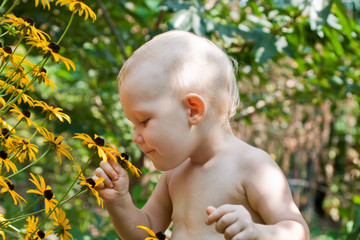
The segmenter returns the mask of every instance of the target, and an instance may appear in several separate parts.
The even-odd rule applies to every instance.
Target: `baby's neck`
[[[203,134],[202,132],[202,137],[198,139],[197,147],[194,152],[190,157],[191,163],[198,164],[202,165],[206,163],[210,160],[220,152],[231,142],[236,138],[233,134],[231,130],[230,125],[226,127],[211,127],[204,129]]]

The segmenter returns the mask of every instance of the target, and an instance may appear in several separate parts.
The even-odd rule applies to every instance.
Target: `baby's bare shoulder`
[[[246,143],[241,140],[237,140],[230,146],[229,153],[231,153],[234,160],[242,166],[246,165],[248,167],[253,167],[251,166],[257,167],[262,164],[270,164],[270,165],[274,164],[274,161],[269,154],[265,151],[259,148],[257,148]]]

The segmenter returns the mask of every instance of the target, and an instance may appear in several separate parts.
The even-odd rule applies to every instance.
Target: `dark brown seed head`
[[[22,113],[26,118],[30,118],[31,114],[32,113],[28,110],[26,109],[22,111]]]
[[[45,235],[46,234],[42,231],[40,229],[37,233],[38,236],[42,239],[44,239]]]
[[[6,53],[11,54],[12,54],[12,48],[8,46],[5,46],[3,49]]]
[[[92,186],[93,187],[95,187],[95,182],[92,178],[88,178],[87,177],[86,182]]]
[[[9,134],[10,130],[6,128],[2,128],[2,135],[6,137],[5,138],[6,140],[9,136]]]
[[[51,42],[48,46],[54,53],[58,53],[60,51],[60,47],[57,43],[53,42]]]
[[[52,191],[53,190],[45,190],[44,193],[45,198],[49,200],[51,200],[52,199],[54,195]]]
[[[97,146],[101,146],[101,147],[105,145],[105,140],[104,139],[100,137],[96,137],[94,140],[94,141]]]
[[[0,158],[3,159],[7,159],[8,155],[6,151],[0,151]]]
[[[12,182],[6,181],[5,181],[8,186],[10,190],[14,190],[15,187],[14,184],[10,183]]]
[[[125,159],[125,160],[129,160],[129,156],[125,153],[121,153],[121,157]]]
[[[24,21],[30,24],[30,26],[34,26],[34,20],[32,18],[26,17],[25,16]]]
[[[166,239],[166,235],[162,232],[157,232],[156,234],[156,238],[160,240],[165,240]]]

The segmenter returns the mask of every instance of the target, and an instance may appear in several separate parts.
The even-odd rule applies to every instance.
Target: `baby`
[[[229,120],[234,113],[238,103],[238,92],[232,63],[224,52],[208,39],[183,31],[169,31],[155,37],[141,47],[126,61],[119,74],[119,94],[124,113],[135,126],[133,140],[152,162],[157,169],[163,172],[151,196],[143,208],[139,209],[134,205],[129,190],[129,180],[126,170],[110,159],[106,162],[101,162],[100,167],[96,169],[94,179],[104,177],[105,181],[97,187],[119,236],[124,240],[142,240],[149,235],[135,226],[141,225],[151,228],[154,232],[165,231],[173,221],[171,240],[199,239],[208,240],[251,240],[255,239],[294,240],[305,240],[310,239],[309,229],[293,200],[287,181],[281,170],[268,154],[243,142],[232,133]]]

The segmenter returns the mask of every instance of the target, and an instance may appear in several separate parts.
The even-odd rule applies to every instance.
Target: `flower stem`
[[[73,12],[67,26],[62,35],[58,41],[57,44],[61,44],[60,43],[66,34],[68,30],[69,29],[71,24],[73,20],[73,18],[75,14],[75,12]]]
[[[20,1],[21,0],[17,0],[15,1],[14,1],[13,5],[4,13],[0,20],[0,23],[4,18],[4,17],[12,11]],[[5,0],[1,6],[2,9],[3,6],[5,1],[6,4],[7,0]]]
[[[51,148],[48,148],[37,160],[29,164],[25,167],[19,170],[18,172],[14,173],[7,177],[9,180],[12,176],[13,177],[27,169],[39,162],[46,154],[50,152]]]
[[[7,0],[4,0],[0,6],[0,12],[4,6],[7,2]]]

